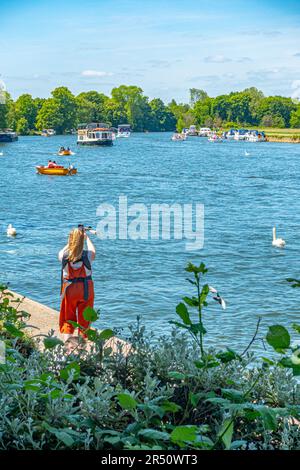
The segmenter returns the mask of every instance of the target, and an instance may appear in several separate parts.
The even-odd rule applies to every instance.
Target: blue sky
[[[66,85],[75,93],[94,89],[108,94],[112,87],[122,84],[134,84],[140,86],[150,98],[160,97],[167,102],[173,97],[179,101],[187,101],[189,87],[204,88],[211,96],[256,85],[267,94],[293,95],[300,81],[300,1],[254,0],[209,1],[203,0],[72,0],[9,0],[0,0],[0,77],[14,98],[23,93],[30,93],[34,96],[47,97],[56,86]]]

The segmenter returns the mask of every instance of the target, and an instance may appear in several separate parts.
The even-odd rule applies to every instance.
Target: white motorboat
[[[188,136],[198,136],[198,132],[195,125],[191,125],[189,128],[188,133],[187,131]]]
[[[119,138],[129,138],[131,133],[131,126],[128,124],[120,124],[122,125],[118,125],[118,129],[117,136]]]
[[[246,140],[246,137],[248,133],[248,130],[244,129],[240,129],[236,131],[234,136],[234,140],[238,140],[238,141],[242,140]]]
[[[198,132],[199,137],[208,137],[212,135],[212,131],[211,129],[207,127],[202,127],[204,128],[200,128],[199,133]]]
[[[247,133],[245,141],[246,140],[250,142],[262,142],[266,141],[266,137],[264,132],[256,130],[251,130]]]

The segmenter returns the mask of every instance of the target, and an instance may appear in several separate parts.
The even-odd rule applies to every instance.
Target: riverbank
[[[19,311],[23,311],[31,315],[26,330],[29,336],[33,337],[37,337],[40,335],[47,335],[51,332],[60,339],[62,339],[62,335],[60,334],[58,325],[59,317],[59,312],[41,303],[35,301],[25,296],[19,294],[13,291],[9,291],[12,295],[11,299],[14,303],[14,307]],[[105,348],[112,348],[112,352],[117,352],[121,346],[122,348],[122,354],[127,355],[130,349],[130,344],[121,339],[116,337],[113,337],[105,343]]]

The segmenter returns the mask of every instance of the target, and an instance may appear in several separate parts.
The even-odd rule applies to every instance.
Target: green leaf
[[[234,351],[229,348],[227,348],[227,351],[220,351],[220,352],[216,354],[216,357],[221,360],[222,363],[228,363],[234,360],[241,360],[241,356]]]
[[[292,327],[297,333],[300,333],[300,325],[295,323],[294,324],[293,322]]]
[[[224,398],[229,399],[231,402],[236,403],[242,403],[246,400],[245,399],[244,393],[238,390],[232,389],[228,389],[222,388],[221,391]]]
[[[207,331],[203,325],[202,323],[193,323],[195,324],[191,324],[189,330],[195,335],[196,335],[201,332],[202,334],[206,334],[207,332]]]
[[[188,377],[187,376],[186,374],[174,371],[172,371],[168,373],[168,375],[171,379],[180,380],[184,380]]]
[[[78,379],[80,375],[80,366],[76,362],[72,362],[64,368],[64,369],[60,371],[60,377],[64,380],[68,381],[70,377],[73,373],[73,380],[78,380]]]
[[[114,336],[114,334],[113,330],[109,329],[106,329],[102,331],[101,332],[99,335],[99,339],[102,341],[104,341],[108,340]]]
[[[259,406],[255,408],[263,419],[263,422],[266,429],[274,431],[277,429],[277,425],[276,412],[270,408],[265,406]]]
[[[221,439],[224,445],[226,450],[230,449],[233,433],[233,428],[234,430],[233,424],[233,420],[230,418],[226,418],[228,419],[225,419],[218,434],[218,436],[222,438]]]
[[[136,409],[138,403],[137,402],[131,395],[123,393],[117,395],[118,400],[121,407],[126,410],[132,410]]]
[[[97,320],[98,318],[98,313],[91,307],[86,307],[84,311],[83,312],[83,316],[86,321],[93,322]]]
[[[9,333],[14,337],[22,337],[24,336],[24,332],[23,332],[19,329],[14,326],[13,323],[9,322],[4,322],[3,326],[8,332]]]
[[[166,401],[161,404],[161,407],[166,413],[169,412],[175,413],[181,410],[182,408],[181,406],[176,404],[176,403],[168,401]]]
[[[286,328],[280,325],[272,325],[271,327],[270,325],[266,338],[267,342],[276,350],[280,350],[288,348],[290,345],[290,337],[289,333]]]
[[[55,337],[48,337],[44,339],[44,345],[46,349],[52,349],[56,347],[58,345],[63,345],[64,343],[59,338]]]
[[[182,320],[185,325],[191,325],[191,321],[190,318],[189,313],[185,304],[181,303],[179,303],[176,308],[176,312]]]
[[[183,297],[183,299],[182,300],[188,305],[192,307],[198,307],[199,303],[198,299],[195,297],[189,298],[191,297]]]
[[[236,440],[232,442],[230,448],[232,450],[234,450],[247,445],[247,441],[243,440]]]
[[[198,430],[197,426],[177,426],[172,432],[170,436],[171,441],[175,443],[182,442],[193,442],[196,440],[197,434],[197,430]]]
[[[164,432],[158,431],[154,429],[148,428],[150,429],[145,429],[140,431],[138,434],[138,435],[143,437],[147,439],[154,440],[159,440],[168,441],[170,436],[169,435],[168,433]]]

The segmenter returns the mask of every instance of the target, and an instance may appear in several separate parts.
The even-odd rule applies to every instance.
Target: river
[[[175,308],[182,295],[192,294],[192,286],[186,281],[187,273],[183,270],[189,260],[199,264],[202,260],[208,267],[207,282],[218,289],[227,302],[227,310],[222,310],[212,298],[204,317],[208,342],[218,347],[228,346],[241,348],[249,341],[254,331],[258,316],[262,316],[262,335],[270,324],[279,323],[288,326],[299,320],[300,290],[290,288],[285,279],[289,277],[299,277],[300,219],[299,204],[300,146],[291,144],[231,142],[220,144],[209,143],[205,138],[190,138],[185,142],[172,142],[169,133],[133,134],[129,139],[118,139],[112,147],[76,147],[76,136],[34,137],[20,137],[18,142],[0,145],[1,184],[0,189],[0,280],[9,282],[12,289],[57,309],[59,309],[60,266],[57,260],[57,252],[66,242],[69,230],[79,223],[97,225],[96,209],[103,202],[117,206],[119,195],[128,196],[128,204],[143,203],[148,206],[153,203],[205,204],[205,238],[203,250],[186,251],[186,240],[102,240],[92,237],[98,251],[93,270],[96,296],[95,306],[102,312],[97,326],[123,328],[125,332],[139,314],[152,336],[167,333],[171,327],[168,321],[176,319]],[[54,159],[58,162],[70,162],[78,168],[78,174],[71,177],[49,177],[36,174],[35,165],[47,163],[48,159]],[[281,250],[272,247],[272,228],[276,224],[278,236],[287,240],[286,248]],[[70,146],[76,154],[71,157],[59,157],[55,154],[61,145]],[[17,238],[6,237],[6,227],[10,222],[17,228]]]

